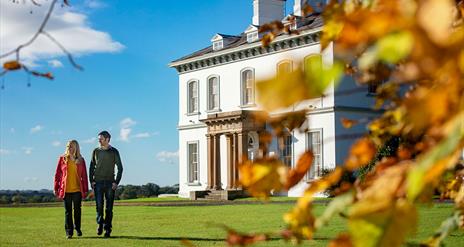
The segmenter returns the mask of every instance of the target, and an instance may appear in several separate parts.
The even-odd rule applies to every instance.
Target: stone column
[[[206,134],[207,140],[207,185],[206,189],[212,189],[213,185],[213,179],[212,181],[213,175],[212,167],[213,165],[213,144],[212,135],[210,134]]]
[[[219,134],[215,134],[214,136],[213,134],[213,143],[214,141],[213,148],[213,189],[216,190],[221,189],[220,172],[220,136]]]
[[[233,159],[233,136],[229,134],[226,135],[227,147],[227,179],[228,177],[227,189],[232,189],[234,184],[233,173],[233,166],[234,168]]]
[[[237,149],[238,163],[242,163],[248,159],[248,133],[245,131],[241,131],[243,132],[239,132],[237,136]],[[238,165],[235,169],[235,181],[239,182],[239,176]],[[236,183],[236,187],[238,184],[239,183]]]
[[[237,188],[238,183],[237,179],[238,169],[239,158],[238,151],[238,133],[233,133],[232,140],[233,149],[232,166],[232,172],[231,170],[232,176],[232,188],[235,189]]]

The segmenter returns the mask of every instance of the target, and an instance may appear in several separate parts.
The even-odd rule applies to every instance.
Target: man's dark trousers
[[[81,192],[74,192],[72,193],[65,193],[64,201],[65,213],[65,229],[66,233],[69,237],[73,235],[73,231],[74,227],[75,229],[80,231],[81,229],[81,205],[82,197]],[[72,211],[74,205],[74,224],[73,226]]]
[[[97,224],[102,225],[106,232],[111,232],[112,227],[113,209],[114,198],[115,192],[112,188],[113,181],[96,181],[95,188],[95,194],[96,206],[97,216],[96,218]],[[103,209],[104,199],[105,201],[105,217],[103,214]]]

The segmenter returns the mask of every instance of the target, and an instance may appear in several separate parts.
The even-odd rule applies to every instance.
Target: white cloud
[[[36,126],[30,129],[30,133],[36,133],[42,130],[43,128],[43,126],[39,125]]]
[[[120,140],[125,142],[129,142],[129,136],[132,130],[133,129],[127,128],[122,128],[120,131]]]
[[[147,132],[143,132],[145,133],[139,133],[134,135],[135,138],[147,138],[151,137],[151,134]]]
[[[159,161],[162,162],[166,162],[170,164],[174,163],[174,162],[178,157],[178,151],[174,152],[164,151],[160,151],[162,152],[158,152],[156,156]]]
[[[121,128],[128,128],[135,125],[136,123],[137,122],[133,120],[129,117],[126,118],[122,120],[121,120],[120,124]]]
[[[57,147],[61,145],[61,142],[59,141],[53,141],[52,144],[52,146]]]
[[[32,147],[22,147],[21,149],[23,150],[26,155],[28,155],[32,154],[32,150],[35,148]]]
[[[102,2],[97,0],[86,0],[84,3],[86,7],[93,9],[97,9],[104,8],[108,5]]]
[[[7,155],[11,153],[11,151],[6,149],[0,149],[0,155]]]
[[[129,142],[130,134],[132,131],[132,126],[136,125],[136,121],[132,120],[131,118],[127,117],[120,121],[120,140],[125,142]]]
[[[96,137],[92,137],[92,138],[87,139],[81,142],[83,143],[87,143],[87,144],[91,143],[95,143],[97,139]]]
[[[62,8],[57,4],[45,28],[45,30],[65,47],[70,52],[75,56],[79,56],[93,53],[112,52],[117,52],[125,48],[122,44],[113,40],[109,34],[92,28],[85,14],[81,13],[76,9],[66,7]],[[24,4],[15,4],[10,1],[0,1],[0,8],[2,12],[0,16],[0,53],[3,54],[11,51],[17,48],[17,46],[30,40],[37,30],[48,10],[51,1],[40,1],[41,7],[35,6],[29,1],[24,1]],[[31,45],[21,50],[21,58],[26,65],[35,66],[39,65],[41,61],[65,56],[58,46],[41,34]],[[8,60],[14,58],[14,54],[3,59]],[[91,6],[98,6],[94,2]]]
[[[62,65],[61,61],[54,59],[53,60],[49,60],[48,63],[48,65],[54,68],[58,68],[63,67],[63,63]]]

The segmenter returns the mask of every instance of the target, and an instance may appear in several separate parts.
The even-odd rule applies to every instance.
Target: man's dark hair
[[[100,135],[104,137],[106,139],[110,139],[111,137],[110,133],[107,131],[103,131],[98,134],[99,135]]]

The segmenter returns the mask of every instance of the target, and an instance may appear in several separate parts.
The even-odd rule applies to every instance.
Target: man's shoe
[[[82,236],[82,231],[81,230],[77,230],[76,228],[77,236]]]
[[[72,235],[66,235],[67,240],[68,239],[71,239],[72,237]]]
[[[104,235],[104,238],[110,238],[111,231],[110,233],[110,231],[106,231]]]
[[[97,229],[97,235],[101,235],[103,232],[103,225],[100,224]]]

